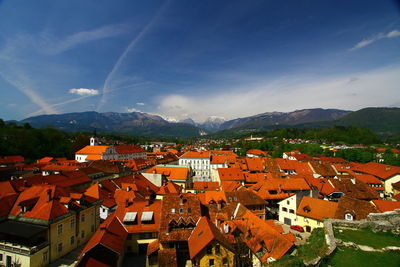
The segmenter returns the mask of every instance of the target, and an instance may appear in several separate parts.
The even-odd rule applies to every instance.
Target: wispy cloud
[[[39,106],[45,113],[50,114],[56,114],[59,112],[51,106],[51,105],[33,89],[35,87],[34,83],[25,73],[15,70],[12,74],[3,72],[0,71],[0,76],[8,83],[13,86],[21,92],[26,95],[31,102]]]
[[[156,23],[167,5],[169,1],[167,0],[159,9],[151,20],[143,29],[137,36],[135,36],[120,56],[113,67],[111,71],[107,76],[103,85],[102,96],[99,102],[96,110],[99,112],[106,102],[107,102],[108,94],[111,88],[111,83],[126,57],[137,44]]]
[[[201,121],[212,115],[220,116],[230,119],[273,111],[292,111],[296,109],[313,108],[334,108],[355,110],[370,106],[387,106],[393,103],[393,98],[399,96],[398,87],[400,80],[400,66],[399,66],[361,73],[356,73],[317,80],[313,77],[286,77],[273,81],[267,81],[239,88],[220,88],[219,93],[208,93],[207,96],[168,95],[161,97],[158,103],[158,113],[167,116],[175,117],[179,119],[190,117],[196,121]]]
[[[115,24],[111,25],[107,25],[97,28],[89,30],[82,31],[71,34],[63,38],[58,38],[51,34],[44,32],[39,35],[39,39],[37,40],[36,47],[46,53],[51,54],[58,54],[71,49],[79,45],[90,42],[102,39],[118,36],[126,32],[127,32],[127,27],[122,24]]]
[[[139,106],[144,106],[145,104],[146,103],[139,102],[135,104]]]
[[[98,95],[99,93],[99,91],[95,89],[81,88],[73,88],[69,90],[69,93],[76,94],[81,96],[88,95]]]
[[[353,51],[362,48],[371,44],[382,39],[392,38],[399,37],[400,35],[400,30],[393,30],[393,31],[386,33],[380,33],[371,38],[367,39],[365,39],[361,41],[351,48],[348,50]]]

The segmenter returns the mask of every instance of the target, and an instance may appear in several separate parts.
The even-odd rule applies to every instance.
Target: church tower
[[[94,146],[98,145],[98,140],[97,136],[96,131],[95,129],[93,135],[90,139],[90,146]]]

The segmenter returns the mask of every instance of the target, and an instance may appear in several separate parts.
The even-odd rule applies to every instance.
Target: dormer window
[[[305,206],[303,209],[304,212],[309,213],[311,210],[312,209],[308,206]]]
[[[352,214],[348,213],[346,213],[345,216],[345,220],[352,221],[354,220],[354,216]]]

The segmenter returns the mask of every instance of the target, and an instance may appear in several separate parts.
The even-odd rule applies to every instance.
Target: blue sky
[[[337,1],[279,1],[267,0],[237,1],[193,1],[189,0],[147,1],[70,0],[66,1],[46,0],[36,1],[0,0],[0,119],[21,119],[35,115],[86,111],[93,110],[101,112],[113,111],[122,112],[141,111],[178,119],[189,117],[201,122],[209,116],[219,116],[228,119],[272,111],[292,111],[297,109],[321,107],[354,110],[370,106],[400,106],[400,12],[398,2],[389,0]]]

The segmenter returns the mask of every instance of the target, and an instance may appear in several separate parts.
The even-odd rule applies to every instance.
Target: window
[[[188,213],[191,213],[192,211],[192,209],[190,208],[188,208]]]
[[[214,259],[210,259],[209,262],[209,266],[214,266]]]
[[[220,253],[220,245],[218,244],[216,244],[215,249],[215,253],[218,254]]]
[[[173,207],[171,210],[172,215],[173,214],[175,214],[175,209]]]
[[[81,214],[81,222],[85,222],[85,214]]]
[[[290,203],[289,199],[288,201],[287,199],[287,205],[291,204]]]
[[[102,208],[102,212],[106,212],[106,209],[104,208]]]
[[[3,254],[0,254],[0,261],[3,261]]]
[[[47,263],[48,259],[48,251],[45,251],[43,254],[42,259],[43,263]]]
[[[353,220],[353,216],[349,213],[346,213],[345,215],[345,219],[351,221]]]
[[[318,226],[320,226],[320,222],[318,220],[317,225]]]
[[[73,219],[75,218],[71,219],[70,224],[70,228],[73,229],[75,228],[75,219]]]
[[[207,249],[207,254],[212,254],[212,246],[208,245],[210,246],[207,246],[207,248],[206,251]]]
[[[227,265],[228,264],[228,260],[225,256],[225,259],[224,257],[222,261],[223,265]]]
[[[289,213],[294,214],[294,210],[292,208],[291,210],[290,208]]]
[[[58,224],[57,227],[57,231],[58,235],[61,235],[63,231],[63,224],[61,223],[62,224]]]
[[[71,236],[70,240],[70,244],[73,245],[75,241],[75,236]]]
[[[183,214],[184,209],[182,208],[180,208],[179,211],[180,214]]]
[[[287,212],[287,208],[286,207],[282,207],[282,211]]]
[[[61,243],[60,242],[57,246],[57,249],[58,253],[61,253],[63,248],[63,244]]]
[[[84,238],[85,234],[85,233],[82,229],[81,233],[81,237]]]

